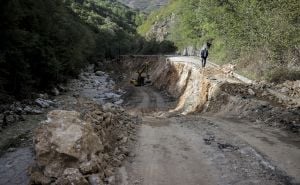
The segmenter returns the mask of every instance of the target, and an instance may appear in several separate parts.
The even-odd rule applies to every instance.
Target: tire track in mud
[[[150,114],[156,112],[158,112],[164,110],[168,107],[165,102],[164,97],[150,87],[135,87],[134,89],[135,93],[131,96],[136,96],[133,98],[134,97],[129,97],[129,102],[133,103],[134,104],[127,108],[129,113],[136,115],[142,114],[143,115]]]

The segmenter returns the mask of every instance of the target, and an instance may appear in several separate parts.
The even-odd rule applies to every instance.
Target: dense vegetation
[[[298,0],[276,0],[272,1],[246,0],[237,1],[229,0],[173,0],[169,5],[154,13],[147,20],[139,29],[140,33],[145,35],[156,22],[162,21],[173,14],[176,14],[176,20],[175,25],[171,25],[167,39],[173,41],[180,48],[191,46],[199,48],[206,42],[212,42],[211,54],[214,61],[221,63],[226,63],[231,62],[237,64],[241,72],[255,79],[281,80],[286,79],[300,79],[300,4]]]
[[[121,2],[133,8],[138,9],[144,12],[148,12],[147,13],[157,9],[167,4],[168,0],[118,0]]]
[[[132,10],[117,1],[109,0],[0,0],[0,94],[10,94],[16,96],[22,97],[36,90],[48,88],[55,84],[64,82],[71,77],[76,77],[83,67],[90,63],[97,62],[104,58],[112,58],[120,54],[141,52],[145,53],[154,52],[158,52],[164,49],[165,44],[156,43],[151,41],[147,42],[136,34],[136,27],[143,19],[140,13]]]

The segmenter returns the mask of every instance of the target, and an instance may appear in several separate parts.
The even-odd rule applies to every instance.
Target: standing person
[[[206,64],[206,62],[209,52],[208,54],[208,50],[207,47],[205,47],[201,49],[201,54],[200,52],[201,56],[202,67],[205,68]]]

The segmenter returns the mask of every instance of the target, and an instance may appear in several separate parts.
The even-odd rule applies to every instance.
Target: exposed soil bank
[[[217,115],[223,117],[235,117],[239,119],[246,119],[250,121],[276,127],[285,128],[293,132],[299,133],[300,123],[300,108],[299,91],[300,87],[294,87],[294,89],[290,89],[291,93],[286,89],[287,93],[284,94],[277,90],[275,85],[263,83],[247,84],[235,77],[230,69],[218,67],[210,64],[204,69],[200,66],[199,60],[189,57],[162,57],[152,56],[145,57],[139,56],[133,57],[125,57],[122,59],[126,65],[124,69],[129,69],[133,72],[129,76],[134,75],[135,70],[139,68],[146,62],[150,64],[150,69],[151,79],[154,86],[162,91],[165,91],[177,100],[177,104],[171,112],[178,112],[185,114],[200,112],[212,115]]]

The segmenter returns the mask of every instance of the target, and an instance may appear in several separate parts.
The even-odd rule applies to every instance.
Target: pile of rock
[[[51,111],[48,115],[48,120],[43,122],[43,124],[36,130],[34,139],[36,155],[36,164],[31,169],[31,184],[57,184],[61,185],[68,184],[91,184],[95,185],[108,184],[114,182],[114,168],[119,167],[129,153],[128,146],[128,142],[130,139],[134,140],[136,122],[119,107],[106,105],[102,108],[92,102],[88,102],[82,100],[77,107],[78,111],[67,111],[59,110]]]
[[[10,105],[4,105],[2,106],[2,110],[0,110],[0,127],[3,128],[9,125],[19,121],[23,121],[24,119],[24,115],[29,115],[42,114],[44,111],[44,109],[55,105],[55,102],[49,100],[41,99],[43,98],[39,98],[32,102],[33,101],[27,102],[15,102]]]
[[[284,83],[276,85],[276,87],[275,88],[280,92],[286,95],[297,98],[300,98],[300,80],[296,80],[298,81],[285,81]]]

